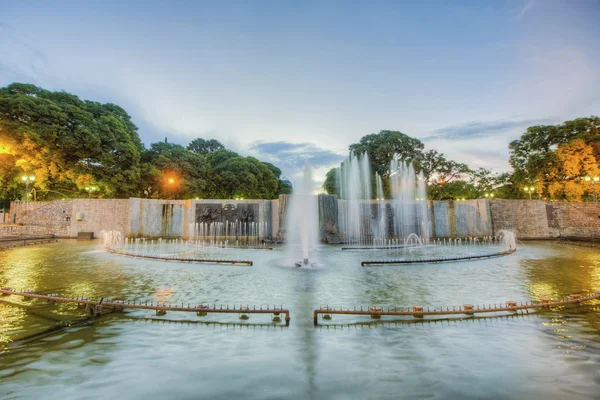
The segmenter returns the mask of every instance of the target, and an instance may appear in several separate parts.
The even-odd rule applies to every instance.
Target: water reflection
[[[367,317],[335,316],[333,321],[314,329],[312,311],[322,305],[346,306],[375,304],[406,307],[419,303],[425,307],[533,300],[543,297],[559,298],[573,293],[599,290],[600,256],[593,251],[532,243],[513,256],[482,262],[402,267],[360,268],[361,254],[330,247],[319,247],[320,269],[300,270],[282,265],[283,254],[279,250],[251,253],[255,266],[248,268],[156,262],[104,254],[88,244],[48,245],[0,252],[0,284],[68,295],[197,304],[282,304],[291,311],[291,325],[270,323],[268,315],[251,315],[248,322],[240,322],[237,315],[200,317],[174,312],[158,318],[152,311],[134,310],[85,321],[75,305],[56,305],[9,296],[0,298],[0,341],[6,346],[0,360],[0,397],[42,397],[52,388],[55,397],[118,397],[145,398],[202,397],[214,399],[247,398],[380,398],[405,397],[564,398],[571,394],[592,399],[600,389],[595,373],[600,362],[600,305],[567,307],[530,314],[423,320],[385,319],[374,321]],[[47,335],[38,333],[77,322],[81,324]]]

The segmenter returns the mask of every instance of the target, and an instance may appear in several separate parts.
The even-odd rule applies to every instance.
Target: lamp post
[[[22,178],[26,185],[25,202],[28,202],[28,194],[29,196],[28,189],[29,183],[34,181],[35,180],[35,176],[34,175],[26,176],[28,175],[23,175]]]
[[[97,187],[93,186],[89,186],[91,187],[86,187],[85,190],[88,191],[88,199],[91,199],[91,192],[96,191],[97,189]]]
[[[591,182],[592,186],[593,196],[593,200],[595,204],[597,202],[595,189],[595,185],[600,179],[600,177],[596,176],[595,176],[592,178],[588,176],[587,175],[584,179],[588,182]]]
[[[535,189],[532,185],[531,187],[525,187],[524,190],[526,193],[529,193],[529,197],[531,201],[532,198],[532,193],[533,193]]]

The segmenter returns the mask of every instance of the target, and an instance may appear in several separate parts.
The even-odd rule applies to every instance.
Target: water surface
[[[266,399],[295,398],[301,399],[472,398],[542,399],[553,398],[600,398],[600,305],[569,307],[552,312],[436,321],[384,318],[378,324],[365,317],[337,316],[314,328],[311,312],[320,306],[389,305],[406,307],[416,304],[430,307],[535,300],[541,297],[554,298],[600,290],[600,254],[595,249],[546,243],[527,243],[513,255],[495,259],[445,264],[360,267],[360,260],[376,258],[372,252],[342,251],[339,247],[321,246],[315,256],[320,266],[313,269],[293,269],[285,251],[206,249],[206,257],[252,259],[255,266],[201,265],[130,258],[103,252],[98,243],[67,242],[0,251],[0,285],[64,295],[191,303],[282,305],[292,311],[290,327],[271,322],[269,315],[253,315],[245,322],[236,315],[208,316],[171,312],[161,318],[144,309],[89,319],[73,305],[56,305],[8,296],[0,298],[0,398],[91,398]]]

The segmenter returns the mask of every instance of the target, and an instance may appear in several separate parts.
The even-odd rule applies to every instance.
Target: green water
[[[546,243],[526,243],[516,254],[496,259],[446,264],[360,267],[360,261],[374,258],[371,252],[347,252],[335,247],[321,246],[314,257],[320,266],[311,270],[292,268],[285,251],[206,249],[206,257],[251,259],[255,266],[202,265],[137,259],[104,253],[98,243],[67,242],[0,251],[0,285],[68,296],[81,296],[191,303],[282,305],[291,310],[291,326],[271,322],[269,315],[251,315],[249,320],[240,320],[238,315],[210,315],[206,317],[173,312],[159,318],[151,311],[138,310],[109,314],[97,319],[86,319],[84,312],[69,304],[56,305],[8,296],[0,298],[0,398],[89,399],[105,398],[152,399],[271,399],[498,398],[527,399],[600,398],[600,303],[532,314],[437,321],[383,318],[376,324],[366,317],[336,316],[314,328],[312,311],[320,306],[391,305],[408,307],[414,304],[432,307],[533,300],[543,297],[554,298],[600,290],[600,253],[595,249]]]

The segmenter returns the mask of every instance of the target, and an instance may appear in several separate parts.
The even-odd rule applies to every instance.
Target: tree
[[[337,168],[333,168],[328,171],[326,178],[323,184],[323,187],[326,192],[327,193],[331,195],[340,195],[339,190],[339,186],[337,182],[337,173],[338,169]]]
[[[278,182],[278,188],[276,193],[274,197],[275,198],[282,194],[289,194],[293,193],[293,188],[290,182],[286,180],[279,179]]]
[[[592,145],[588,144],[582,139],[577,139],[561,145],[557,149],[554,153],[554,161],[548,177],[547,193],[553,198],[563,199],[569,201],[581,201],[585,193],[590,193],[592,189],[591,185],[583,178],[588,177],[598,176],[600,172],[598,165],[598,160],[594,154],[594,149]]]
[[[454,194],[458,188],[465,189],[468,185],[475,187],[471,184],[467,185],[468,181],[463,184],[449,185],[455,181],[459,181],[463,182],[463,178],[472,172],[466,164],[448,160],[441,154],[438,153],[434,166],[435,170],[429,171],[427,175],[429,184],[428,188],[429,198],[435,200],[441,200],[445,198],[453,198]],[[474,197],[473,190],[469,189],[467,194],[466,192],[460,197]]]
[[[206,139],[198,138],[192,141],[187,147],[187,149],[195,153],[200,154],[205,154],[210,153],[221,150],[225,148],[220,142],[214,139],[204,140]]]
[[[145,197],[164,198],[179,198],[210,197],[213,193],[208,182],[210,170],[210,166],[205,156],[194,153],[177,144],[160,142],[151,144],[150,149],[143,152],[142,161],[144,173],[142,187],[147,192]]]
[[[122,108],[112,104],[103,104],[80,100],[77,96],[64,92],[51,92],[29,84],[14,83],[0,90],[0,145],[13,159],[4,158],[13,166],[11,179],[23,173],[35,174],[37,188],[83,193],[84,187],[91,184],[101,187],[100,195],[111,197],[126,197],[137,192],[140,180],[140,153],[143,148],[135,126]],[[0,196],[15,196],[4,188]],[[14,186],[9,184],[3,188]]]
[[[552,182],[550,175],[557,161],[555,151],[561,145],[580,139],[592,147],[593,156],[600,160],[600,118],[592,116],[588,118],[580,118],[557,125],[546,125],[529,127],[519,140],[515,140],[509,144],[510,154],[510,163],[514,170],[513,182],[523,186],[539,185],[541,190],[546,190]]]
[[[215,194],[217,198],[237,198],[272,199],[277,191],[278,183],[272,171],[263,163],[253,157],[234,156],[227,159],[213,168],[213,175],[217,184]]]
[[[428,197],[433,200],[448,200],[469,199],[478,197],[478,192],[476,187],[470,182],[463,180],[455,180],[442,185],[433,185],[428,188]]]
[[[359,143],[351,144],[348,148],[355,153],[360,154],[365,152],[369,155],[374,171],[378,173],[383,177],[388,177],[390,172],[389,169],[391,160],[397,155],[402,161],[413,161],[418,160],[422,157],[423,143],[417,139],[404,134],[398,131],[390,131],[384,130],[376,134],[370,134],[362,137]]]

